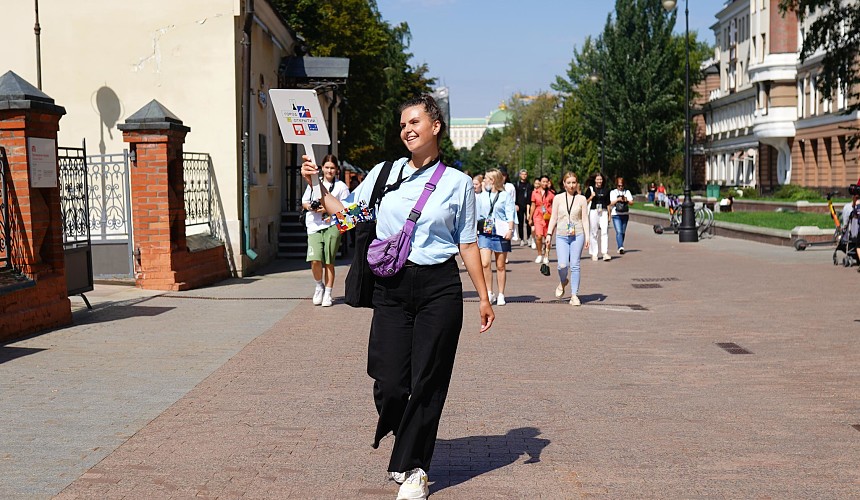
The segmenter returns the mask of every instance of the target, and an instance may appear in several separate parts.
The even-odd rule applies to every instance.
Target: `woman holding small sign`
[[[451,378],[458,341],[463,322],[463,295],[459,272],[454,256],[459,252],[480,299],[480,332],[488,331],[494,319],[484,278],[476,236],[475,193],[470,176],[440,164],[439,142],[445,129],[441,109],[432,97],[424,94],[401,105],[400,137],[412,157],[376,165],[346,201],[348,208],[322,186],[322,205],[327,213],[334,215],[343,231],[352,228],[349,223],[351,214],[365,214],[376,221],[376,238],[370,246],[367,257],[376,257],[376,242],[386,242],[409,229],[407,243],[408,257],[404,264],[391,266],[390,274],[376,279],[372,300],[373,312],[368,350],[368,374],[374,379],[373,394],[379,416],[373,447],[378,447],[380,440],[391,432],[395,439],[388,469],[389,478],[401,484],[397,499],[425,499],[429,493],[427,472],[430,466],[440,419]],[[309,183],[316,174],[317,167],[305,155],[301,173]],[[384,186],[378,204],[373,194],[377,178],[382,178]],[[367,258],[373,272],[388,273],[387,268],[381,269]]]

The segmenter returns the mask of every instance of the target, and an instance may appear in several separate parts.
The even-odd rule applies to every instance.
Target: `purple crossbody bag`
[[[411,239],[416,227],[417,222],[426,203],[441,178],[446,166],[440,162],[436,168],[429,181],[425,184],[424,189],[401,230],[385,239],[375,239],[368,245],[367,259],[371,272],[378,277],[391,277],[398,273],[405,265],[411,249]]]

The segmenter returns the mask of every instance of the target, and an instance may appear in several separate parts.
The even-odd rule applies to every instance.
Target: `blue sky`
[[[614,10],[614,0],[376,0],[382,17],[393,25],[404,21],[409,24],[413,37],[410,50],[413,54],[413,64],[427,62],[431,74],[450,89],[451,115],[457,118],[486,116],[501,103],[517,92],[533,94],[541,90],[548,90],[556,75],[564,74],[573,56],[573,46],[580,47],[588,35],[597,36],[602,31],[607,15]],[[708,29],[716,20],[714,15],[723,8],[726,0],[689,0],[690,29],[713,44],[713,33]],[[684,32],[684,17],[681,9],[675,31]],[[678,7],[683,10],[684,0],[678,0]]]

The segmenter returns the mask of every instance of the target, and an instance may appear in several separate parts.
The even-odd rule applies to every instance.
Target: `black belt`
[[[411,261],[407,260],[403,267],[415,267],[428,268],[439,267],[450,263],[454,259],[453,255],[451,258],[442,263],[426,265],[418,264]]]

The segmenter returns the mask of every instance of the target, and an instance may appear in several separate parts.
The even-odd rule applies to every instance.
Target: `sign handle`
[[[318,200],[322,198],[319,177],[318,175],[313,175],[311,181],[312,181],[311,186],[312,191],[311,196],[311,200]],[[318,167],[319,167],[316,162],[313,147],[313,145],[308,143],[302,143],[303,147],[304,147],[305,155],[309,157],[311,162]]]

